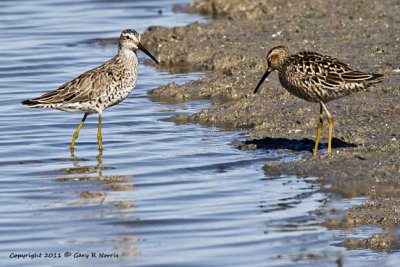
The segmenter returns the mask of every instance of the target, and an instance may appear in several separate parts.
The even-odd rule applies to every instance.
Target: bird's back
[[[308,101],[314,102],[321,101],[326,102],[366,88],[373,84],[381,82],[382,74],[369,74],[358,71],[354,71],[350,66],[341,62],[337,59],[332,57],[313,52],[306,51],[302,51],[290,56],[286,61],[279,73],[279,77],[282,84],[288,91],[297,96]]]
[[[136,83],[137,73],[137,60],[128,64],[121,58],[116,56],[103,64],[78,76],[74,79],[60,86],[57,90],[51,91],[39,97],[23,101],[22,103],[31,107],[42,107],[74,112],[100,113],[106,108],[122,101],[127,97]]]

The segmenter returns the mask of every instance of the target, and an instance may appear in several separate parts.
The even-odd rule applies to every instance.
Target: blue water
[[[214,128],[205,128],[198,125],[175,125],[164,120],[177,113],[193,113],[209,106],[206,101],[193,101],[181,104],[153,103],[147,97],[148,90],[173,81],[180,83],[200,77],[201,73],[187,74],[168,74],[143,64],[145,57],[139,53],[141,63],[137,87],[126,101],[105,111],[103,123],[104,155],[98,156],[96,138],[97,116],[89,117],[82,130],[76,145],[75,156],[71,157],[68,146],[73,132],[82,115],[49,110],[31,109],[21,105],[20,101],[54,89],[83,72],[100,64],[113,56],[116,51],[115,45],[101,46],[89,40],[107,38],[117,38],[122,29],[129,28],[142,32],[150,25],[177,26],[204,19],[198,16],[173,13],[170,7],[179,1],[102,1],[98,0],[66,1],[34,0],[0,1],[0,251],[0,266],[311,266],[336,266],[335,260],[342,254],[346,266],[374,266],[378,264],[395,265],[396,254],[388,255],[367,250],[348,251],[333,245],[347,236],[355,234],[344,231],[329,231],[319,224],[326,219],[315,211],[335,203],[309,180],[292,176],[266,177],[261,169],[265,160],[280,160],[275,153],[268,151],[244,152],[230,146],[231,140],[245,140],[245,132],[222,132]],[[362,237],[364,233],[375,229],[360,230],[357,236]],[[111,258],[101,258],[102,253],[109,254]],[[337,205],[341,206],[344,200],[338,200]]]

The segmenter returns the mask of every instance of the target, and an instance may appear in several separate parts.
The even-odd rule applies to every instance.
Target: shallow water
[[[207,106],[206,101],[194,101],[182,104],[153,103],[147,98],[147,90],[172,81],[183,83],[202,74],[170,74],[156,71],[153,67],[141,64],[138,84],[128,100],[104,112],[103,128],[104,154],[98,157],[96,137],[97,116],[90,116],[79,135],[74,158],[70,155],[68,147],[72,134],[82,115],[49,110],[29,109],[21,105],[20,101],[56,88],[64,82],[112,57],[116,51],[116,46],[100,46],[90,40],[101,38],[115,38],[123,28],[133,28],[141,32],[150,25],[176,26],[183,25],[202,18],[190,15],[171,13],[171,6],[178,1],[104,1],[88,0],[76,2],[42,0],[32,1],[0,1],[0,130],[0,266],[86,266],[95,265],[118,266],[308,266],[312,264],[323,266],[336,266],[338,257],[342,257],[346,266],[373,266],[377,264],[396,265],[396,256],[363,250],[349,251],[333,245],[348,236],[361,238],[378,230],[366,227],[350,231],[329,231],[319,225],[324,219],[317,211],[331,206],[344,207],[347,200],[333,200],[319,191],[312,181],[291,176],[283,177],[264,177],[262,164],[267,160],[289,160],[291,155],[278,155],[269,151],[246,152],[234,149],[228,142],[246,138],[243,132],[222,132],[214,128],[205,128],[198,125],[175,125],[164,120],[176,113],[193,113]],[[28,253],[42,253],[41,257],[17,259],[12,256]],[[113,254],[113,258],[99,258],[101,253]],[[146,59],[139,54],[141,63]]]

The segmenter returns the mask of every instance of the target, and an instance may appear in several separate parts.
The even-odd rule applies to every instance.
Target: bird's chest
[[[301,75],[297,73],[286,70],[287,71],[283,70],[283,71],[279,73],[279,79],[282,86],[288,91],[292,94],[307,101],[314,101],[315,96],[310,84],[307,84],[307,80]]]
[[[125,68],[121,74],[122,78],[123,77],[120,81],[121,84],[120,85],[121,88],[124,92],[129,94],[132,91],[136,84],[137,78],[137,66],[129,66]]]
[[[121,77],[115,81],[113,90],[110,90],[113,92],[111,93],[115,95],[115,102],[119,102],[126,98],[131,92],[135,86],[136,85],[137,77],[137,67],[135,66],[127,66],[121,70],[119,76]]]

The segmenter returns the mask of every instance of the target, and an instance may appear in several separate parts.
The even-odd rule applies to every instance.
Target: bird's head
[[[158,64],[160,64],[159,63],[149,51],[140,43],[141,37],[139,33],[134,30],[130,29],[125,29],[127,30],[122,31],[119,41],[119,48],[123,50],[127,49],[128,50],[136,51],[139,49],[145,53]]]
[[[257,92],[264,81],[269,75],[272,72],[276,70],[280,70],[284,64],[289,55],[289,51],[287,47],[282,46],[278,46],[273,48],[268,52],[267,57],[267,69],[266,71],[259,82],[254,91],[254,93],[258,93]]]
[[[279,70],[285,62],[289,55],[289,51],[287,47],[283,46],[278,46],[273,48],[267,53],[268,70],[271,72],[275,70]]]

